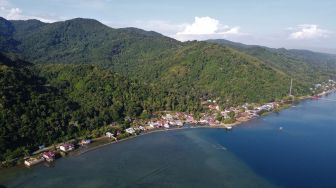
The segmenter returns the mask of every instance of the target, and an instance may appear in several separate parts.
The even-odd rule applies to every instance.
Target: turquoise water
[[[177,187],[185,188],[190,187],[310,187],[336,187],[336,102],[330,100],[336,100],[336,94],[328,96],[327,100],[310,100],[302,102],[295,107],[257,119],[242,125],[229,132],[222,129],[199,128],[155,133],[104,147],[84,154],[60,159],[51,167],[41,165],[28,169],[15,169],[8,172],[0,172],[0,184],[9,187],[25,187],[29,188],[46,187]],[[281,132],[278,127],[284,127]]]

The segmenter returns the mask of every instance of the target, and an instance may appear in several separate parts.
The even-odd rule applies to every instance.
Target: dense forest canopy
[[[93,130],[112,123],[113,122],[123,122],[125,117],[136,118],[142,118],[144,114],[148,116],[151,112],[163,110],[188,111],[195,112],[202,110],[199,100],[194,94],[189,97],[179,92],[167,91],[161,88],[148,85],[144,85],[137,81],[130,81],[126,78],[103,68],[98,65],[68,65],[60,64],[33,66],[31,64],[23,65],[9,59],[2,55],[0,61],[0,96],[2,96],[0,102],[0,133],[1,137],[0,144],[0,159],[12,158],[23,153],[27,153],[38,146],[43,144],[48,145],[59,142],[63,140],[85,135],[88,130]]]

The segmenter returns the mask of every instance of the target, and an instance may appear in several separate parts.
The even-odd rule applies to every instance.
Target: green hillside
[[[159,83],[172,90],[186,90],[193,91],[195,90],[205,96],[215,98],[219,97],[221,102],[225,106],[230,106],[247,102],[267,102],[276,99],[280,99],[288,94],[290,79],[287,75],[269,66],[263,62],[257,59],[239,52],[232,49],[206,43],[202,42],[190,42],[177,50],[175,49],[168,51],[159,57],[145,63],[139,64],[135,64],[131,67],[121,67],[121,72],[128,72],[128,77],[140,78],[148,82]],[[308,93],[307,89],[300,83],[296,82],[295,94],[299,94]]]
[[[166,49],[179,45],[180,43],[174,40],[154,32],[146,32],[142,30],[133,28],[113,29],[106,26],[95,20],[78,18],[71,20],[47,24],[35,20],[21,21],[12,21],[12,26],[15,27],[15,32],[12,37],[21,42],[17,46],[24,59],[37,63],[92,63],[109,64],[115,61],[133,61],[155,55]]]
[[[72,64],[76,63],[99,64],[112,69],[112,71],[119,73],[127,77],[159,86],[176,93],[186,91],[199,94],[203,96],[220,97],[223,104],[230,105],[247,102],[254,102],[267,101],[285,96],[288,92],[290,72],[280,69],[276,66],[232,49],[227,48],[202,42],[192,42],[182,43],[154,32],[149,32],[134,28],[113,29],[93,20],[80,18],[61,22],[46,24],[35,20],[21,21],[10,21],[15,29],[11,37],[20,42],[16,47],[23,59],[36,63],[59,63]],[[303,75],[301,80],[296,82],[295,87],[296,94],[300,95],[307,93],[306,84],[302,82],[307,75]]]
[[[75,137],[86,135],[88,130],[90,131],[98,129],[113,122],[119,122],[123,123],[125,117],[136,118],[145,118],[154,111],[167,110],[189,111],[196,112],[202,110],[198,97],[191,96],[187,98],[183,93],[175,93],[150,86],[144,85],[136,81],[130,81],[126,78],[96,65],[70,65],[58,64],[34,66],[31,64],[16,60],[12,60],[1,54],[0,55],[0,132],[0,161],[15,158],[36,149],[38,145],[44,144],[48,145]]]
[[[321,82],[330,79],[335,79],[336,71],[336,55],[313,52],[306,50],[295,50],[277,49],[260,46],[252,45],[246,45],[225,40],[210,40],[207,42],[218,44],[235,49],[252,56],[287,74],[297,80],[308,85]]]

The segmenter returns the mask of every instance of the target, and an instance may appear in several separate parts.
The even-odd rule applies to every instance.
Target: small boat
[[[283,129],[283,127],[279,127],[279,130],[282,131]]]
[[[226,128],[227,130],[231,130],[233,128],[231,126],[227,126]]]

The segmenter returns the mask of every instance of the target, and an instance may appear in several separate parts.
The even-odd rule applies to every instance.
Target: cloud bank
[[[240,27],[237,26],[233,27],[229,27],[231,26],[221,24],[220,21],[210,17],[206,16],[207,17],[195,17],[194,22],[190,24],[183,24],[185,25],[183,29],[183,30],[177,32],[174,37],[175,38],[182,41],[191,40],[202,40],[220,38],[224,38],[232,36],[236,36],[247,35],[245,34],[240,32]]]
[[[326,38],[329,36],[330,32],[330,31],[323,29],[319,28],[319,26],[318,25],[310,24],[302,24],[304,25],[299,25],[294,29],[297,31],[292,32],[289,37],[291,39],[300,40],[307,39],[311,39]]]
[[[9,1],[5,0],[0,0],[0,16],[5,18],[9,20],[24,20],[33,19],[37,19],[43,22],[48,22],[48,23],[57,21],[58,20],[48,18],[47,16],[40,16],[30,15],[24,14],[22,10],[21,9],[17,7],[13,7],[13,6]]]

